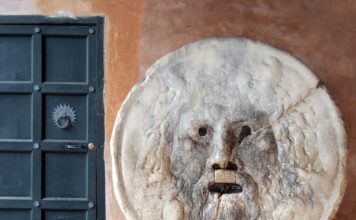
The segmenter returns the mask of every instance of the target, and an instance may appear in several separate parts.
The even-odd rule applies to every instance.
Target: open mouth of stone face
[[[234,193],[238,193],[242,192],[242,188],[241,185],[232,183],[209,183],[208,188],[210,192],[214,193],[227,194]]]
[[[220,170],[215,170],[214,179],[215,177],[214,182],[212,182],[208,184],[208,188],[209,192],[216,193],[224,194],[235,193],[239,193],[243,191],[242,186],[236,182],[236,170],[218,169]]]

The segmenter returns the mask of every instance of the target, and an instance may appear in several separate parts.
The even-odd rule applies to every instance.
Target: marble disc
[[[194,42],[166,55],[155,63],[146,73],[146,78],[132,89],[118,113],[111,140],[115,194],[126,219],[309,219],[329,219],[334,216],[343,195],[345,185],[346,135],[340,113],[323,85],[311,71],[297,59],[289,54],[260,42],[239,38],[219,38]]]

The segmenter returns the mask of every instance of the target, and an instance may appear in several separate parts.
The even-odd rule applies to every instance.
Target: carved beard
[[[245,220],[256,219],[260,217],[261,204],[260,191],[267,192],[271,186],[271,182],[279,180],[277,157],[277,147],[272,130],[268,128],[256,133],[248,142],[237,147],[233,153],[232,161],[242,160],[241,170],[236,171],[236,183],[242,187],[242,191],[237,193],[218,193],[209,191],[208,185],[214,181],[214,171],[207,164],[208,159],[213,152],[205,148],[199,147],[189,139],[181,139],[177,138],[174,142],[174,146],[170,157],[171,163],[171,170],[173,177],[173,184],[177,187],[178,195],[178,199],[184,206],[184,219],[222,219],[233,220],[238,219]]]
[[[240,193],[215,193],[209,192],[208,188],[209,180],[207,170],[196,183],[184,184],[188,182],[180,175],[174,175],[175,182],[180,188],[177,190],[181,193],[178,194],[179,200],[184,204],[185,218],[183,219],[204,219],[208,220],[213,219],[224,219],[229,220],[244,219],[248,220],[257,218],[260,214],[258,190],[258,187],[256,183],[250,175],[245,173],[240,173],[236,175],[237,182],[239,183],[244,190]]]
[[[252,177],[250,175],[241,173],[236,176],[239,184],[243,189],[241,193],[213,193],[209,192],[200,197],[200,201],[204,201],[199,203],[199,199],[194,200],[194,205],[192,215],[192,219],[200,218],[205,220],[216,219],[236,220],[237,219],[246,220],[257,219],[260,214],[260,209],[258,205],[258,188]],[[196,198],[196,190],[193,193],[193,199]]]

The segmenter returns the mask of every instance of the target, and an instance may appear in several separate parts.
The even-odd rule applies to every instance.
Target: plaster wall
[[[349,155],[347,176],[348,186],[341,206],[335,219],[350,220],[354,218],[356,207],[356,188],[352,186],[356,181],[356,95],[356,40],[356,2],[351,0],[334,1],[330,0],[300,0],[296,1],[270,0],[249,1],[227,0],[197,0],[193,1],[185,0],[104,0],[0,0],[0,15],[53,15],[64,11],[71,12],[76,16],[105,15],[105,89],[104,93],[106,146],[105,150],[106,172],[106,215],[108,220],[124,219],[114,198],[111,182],[111,166],[109,144],[111,131],[116,113],[127,93],[136,82],[143,78],[143,73],[154,61],[168,52],[193,41],[209,37],[240,36],[264,41],[291,53],[305,63],[324,83],[340,109],[343,115],[348,136]]]

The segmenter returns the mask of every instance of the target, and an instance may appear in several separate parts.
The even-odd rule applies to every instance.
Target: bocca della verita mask
[[[118,114],[114,128],[111,143],[115,194],[126,219],[189,219],[193,220],[206,219],[281,219],[285,220],[298,219],[311,220],[331,218],[335,213],[342,197],[345,179],[346,136],[338,110],[324,87],[308,68],[291,55],[259,42],[238,38],[227,39],[223,38],[199,41],[183,47],[161,58],[147,71],[145,80],[134,87],[127,97]]]

